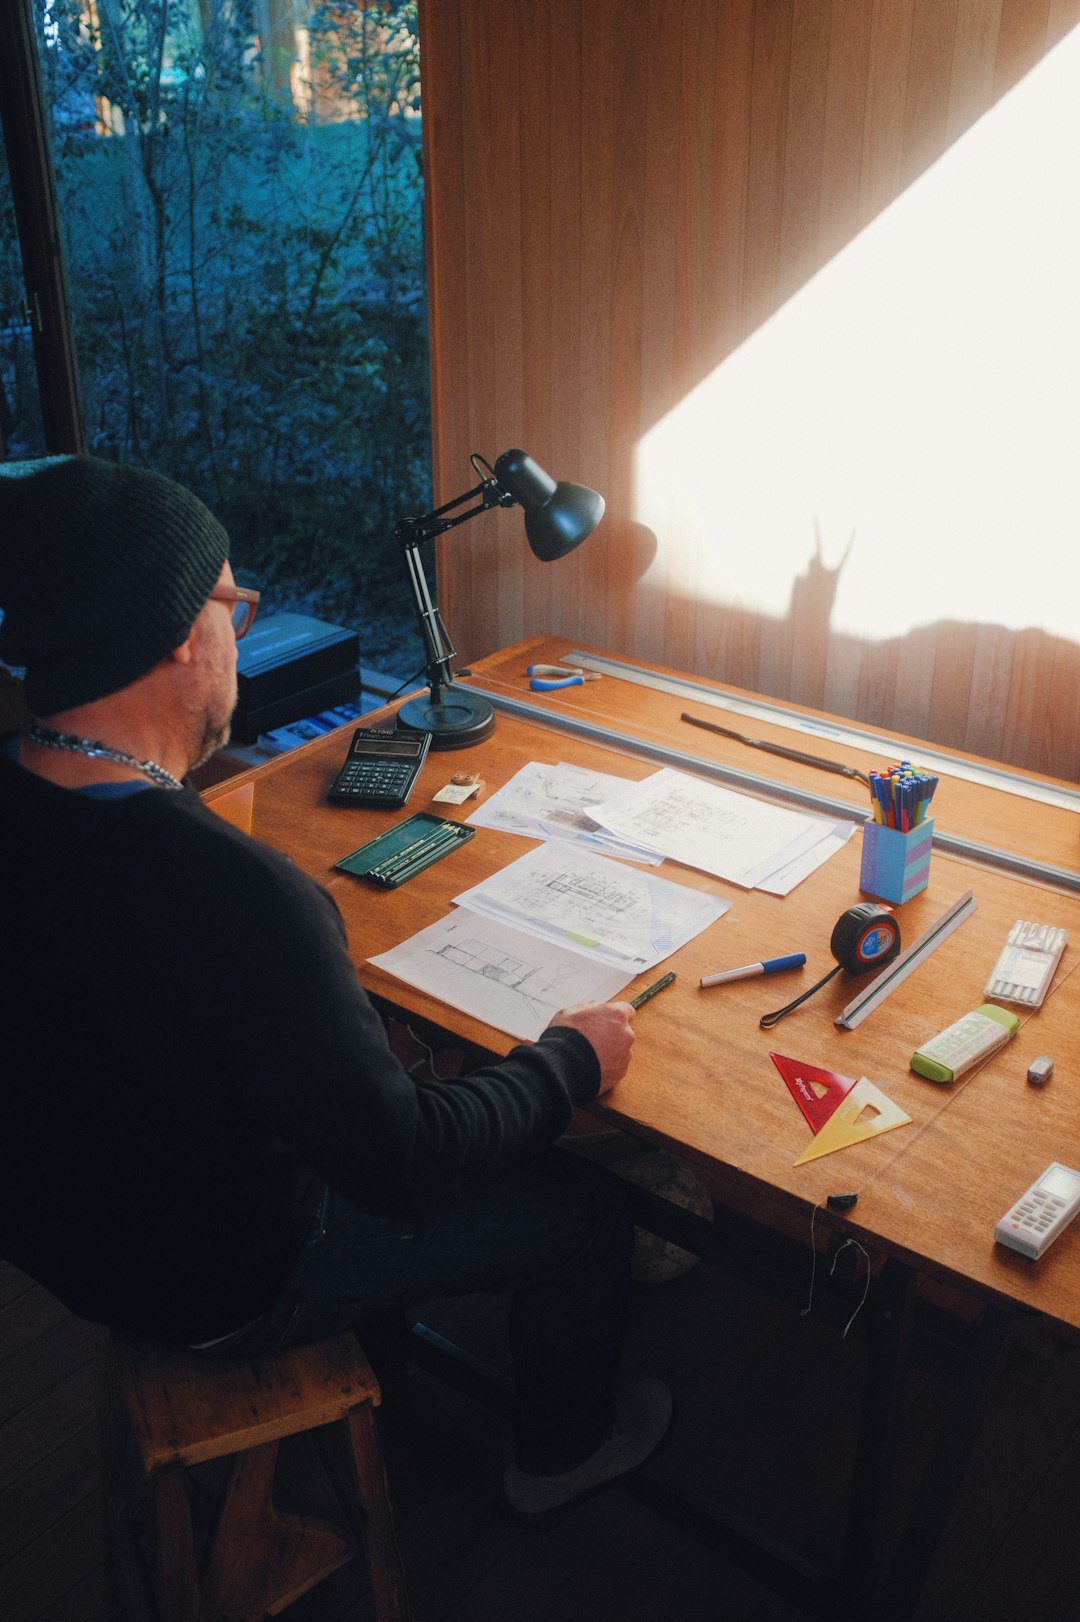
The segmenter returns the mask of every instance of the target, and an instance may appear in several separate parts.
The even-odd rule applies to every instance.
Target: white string
[[[854,1247],[862,1256],[866,1264],[866,1272],[863,1293],[859,1303],[845,1327],[842,1334],[842,1338],[846,1338],[851,1327],[866,1301],[869,1290],[871,1269],[869,1255],[863,1246],[853,1238],[848,1238],[845,1242],[837,1251],[834,1257],[830,1275],[834,1272],[840,1256],[849,1246]]]
[[[856,1240],[850,1236],[837,1250],[834,1256],[830,1270],[830,1278],[834,1275],[839,1258],[847,1248],[854,1247],[862,1256],[866,1265],[866,1272],[862,1297],[842,1332],[842,1338],[846,1338],[851,1327],[864,1306],[868,1296],[871,1273],[870,1259],[867,1250]],[[809,1293],[807,1303],[800,1315],[804,1317],[810,1314],[812,1310],[816,1276],[817,1254],[815,1240],[815,1227],[817,1211],[820,1207],[820,1203],[813,1208],[811,1219],[811,1241],[812,1264]]]
[[[451,1076],[440,1075],[435,1066],[435,1057],[433,1048],[420,1038],[411,1026],[406,1025],[405,1029],[417,1044],[423,1048],[427,1057],[418,1059],[411,1065],[407,1067],[407,1073],[415,1079],[416,1072],[426,1061],[431,1078],[437,1081],[446,1081],[455,1078]]]
[[[810,1238],[812,1258],[812,1267],[809,1293],[807,1303],[801,1314],[802,1318],[809,1315],[812,1310],[814,1289],[815,1285],[817,1256],[815,1240],[815,1229],[816,1215],[820,1205],[815,1205],[812,1211],[811,1222],[811,1233]]]

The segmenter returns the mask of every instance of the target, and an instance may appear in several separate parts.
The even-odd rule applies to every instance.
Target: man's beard
[[[232,713],[223,723],[217,723],[208,713],[204,718],[203,732],[197,755],[192,761],[189,770],[193,770],[207,762],[219,749],[223,749],[228,744],[231,734]]]

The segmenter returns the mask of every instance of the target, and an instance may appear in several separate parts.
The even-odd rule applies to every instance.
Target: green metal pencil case
[[[420,811],[371,840],[334,864],[335,869],[366,879],[385,888],[397,887],[474,836],[475,830],[465,825]]]

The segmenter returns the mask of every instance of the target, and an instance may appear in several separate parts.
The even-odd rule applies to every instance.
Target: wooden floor
[[[425,1372],[409,1368],[386,1381],[381,1425],[395,1511],[416,1622],[669,1622],[798,1622],[802,1615],[659,1510],[649,1484],[615,1484],[543,1527],[522,1527],[501,1508],[497,1483],[509,1449],[506,1422]],[[713,1493],[787,1541],[797,1530],[804,1555],[816,1560],[836,1555],[865,1360],[858,1341],[841,1337],[842,1319],[802,1308],[699,1263],[678,1279],[637,1288],[626,1372],[652,1371],[670,1380],[677,1403],[674,1429],[656,1457],[651,1479]],[[1029,1612],[1045,1622],[1080,1622],[1080,1353],[1062,1347],[1034,1323],[1018,1336],[999,1381],[968,1478],[917,1614],[917,1622],[1008,1622]],[[5,1622],[108,1622],[103,1601],[100,1482],[94,1410],[93,1332],[12,1267],[0,1265],[0,1617]],[[362,1574],[350,1568],[336,1574],[285,1612],[289,1622],[363,1622],[370,1616]],[[911,1471],[918,1467],[951,1397],[941,1370],[916,1373],[908,1395],[907,1447]],[[476,1299],[448,1308],[444,1326],[486,1356],[500,1357],[505,1302]]]

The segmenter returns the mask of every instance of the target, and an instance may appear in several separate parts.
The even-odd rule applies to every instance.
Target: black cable
[[[781,1008],[771,1013],[761,1016],[759,1024],[762,1029],[770,1029],[784,1016],[798,1007],[843,969],[843,964],[838,963],[824,977],[798,997]]]

